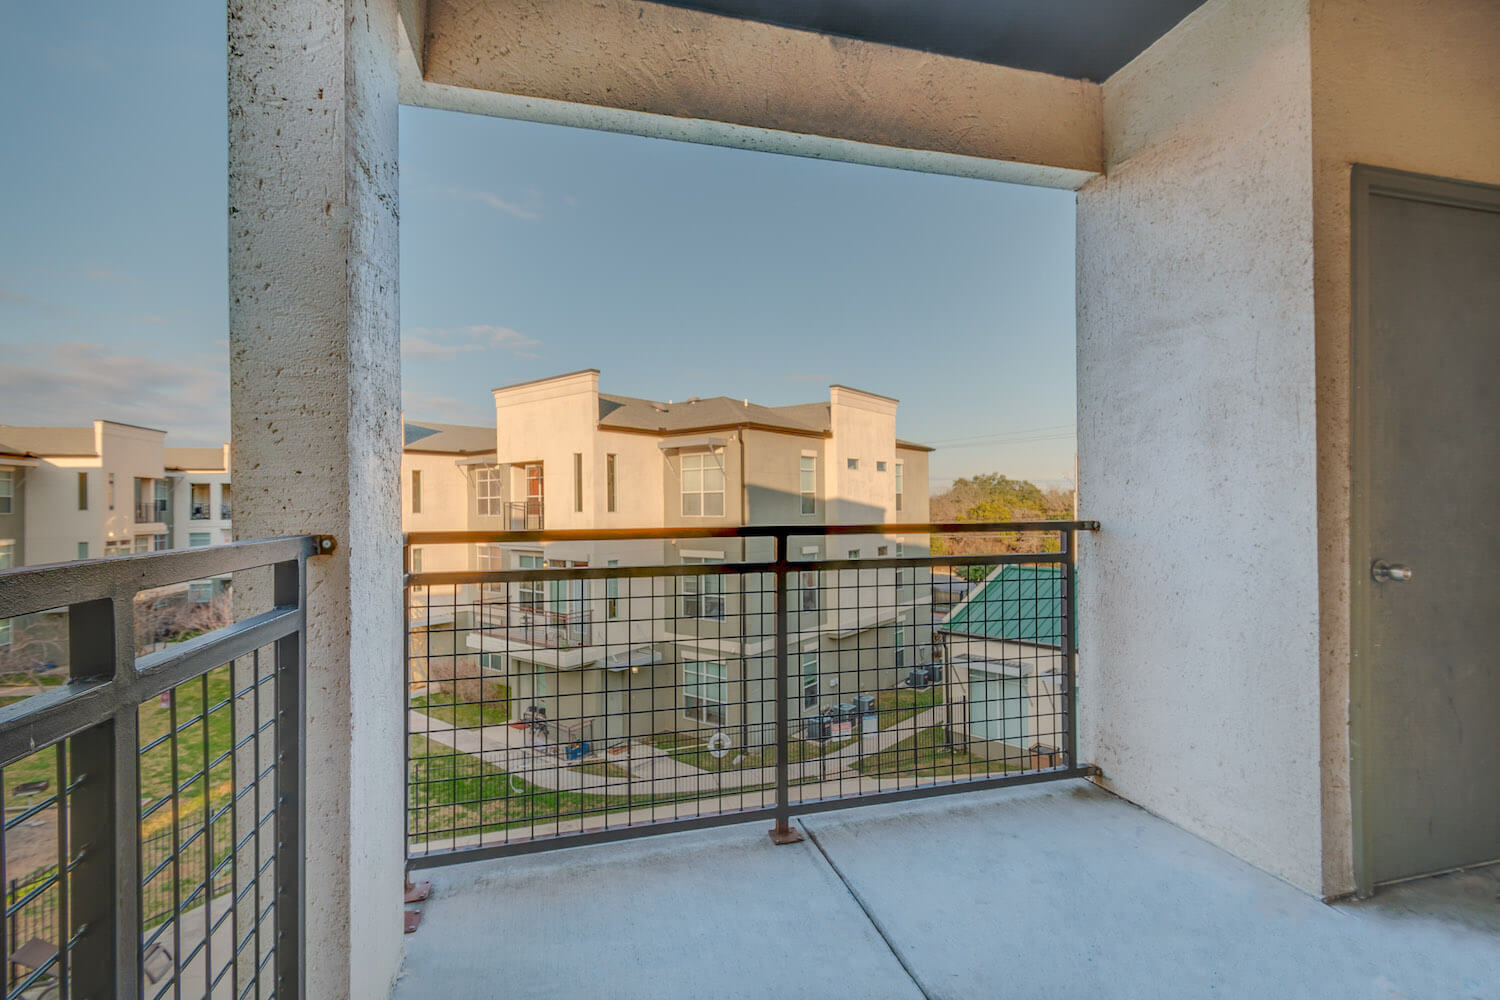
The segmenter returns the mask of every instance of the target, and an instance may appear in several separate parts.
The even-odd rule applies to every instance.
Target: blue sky
[[[407,412],[413,418],[482,423],[492,419],[489,388],[582,367],[600,368],[604,390],[663,399],[724,394],[774,405],[823,399],[834,381],[901,398],[899,434],[936,445],[934,479],[991,471],[1054,481],[1072,472],[1074,402],[1073,195],[1061,192],[403,108],[401,173],[403,362]],[[223,8],[220,4],[173,0],[130,9],[86,1],[57,7],[14,5],[0,44],[0,91],[11,95],[0,184],[0,423],[79,423],[98,416],[164,427],[181,443],[202,443],[227,433]]]

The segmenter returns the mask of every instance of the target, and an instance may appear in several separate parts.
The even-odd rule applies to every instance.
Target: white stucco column
[[[307,773],[308,997],[386,997],[401,960],[403,749],[399,517],[400,385],[397,298],[397,17],[395,0],[230,0],[228,7],[230,349],[235,533],[239,539],[308,532],[336,536],[338,552],[309,563]]]

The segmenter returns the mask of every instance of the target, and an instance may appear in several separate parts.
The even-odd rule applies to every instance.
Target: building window
[[[905,633],[905,626],[898,622],[895,626],[895,665],[899,668],[905,666],[906,662]]]
[[[209,483],[195,483],[190,486],[191,502],[190,519],[199,520],[211,519],[211,488]]]
[[[606,488],[607,512],[614,513],[617,509],[617,481],[616,477],[617,461],[616,454],[611,453],[606,455]]]
[[[9,569],[14,568],[14,540],[0,540],[0,570]]]
[[[77,542],[77,558],[81,560],[88,559],[89,557],[89,543],[85,541]]]
[[[230,483],[226,482],[220,486],[220,510],[219,515],[222,520],[232,520],[232,492]]]
[[[720,517],[724,516],[725,482],[721,450],[715,449],[708,452],[681,454],[681,487],[682,515],[687,516],[701,516]]]
[[[884,461],[877,461],[876,466],[876,472],[883,472],[887,471],[887,463]]]
[[[411,573],[422,573],[422,550],[414,546],[410,551],[410,557]]]
[[[104,556],[109,557],[116,557],[125,556],[131,554],[131,542],[128,540],[106,540]]]
[[[683,661],[683,672],[684,712],[691,720],[721,726],[725,721],[724,705],[727,701],[726,665],[718,662]]]
[[[491,544],[476,544],[475,561],[476,568],[481,571],[500,571],[505,569],[503,551],[499,545]],[[504,601],[506,584],[487,582],[482,585],[483,598]]]
[[[682,617],[720,619],[724,617],[723,575],[687,576],[681,578],[682,594]],[[706,557],[684,556],[683,563],[693,565],[722,564],[722,557]]]
[[[861,558],[861,550],[856,548],[848,550],[847,557],[850,560],[857,560]]]
[[[138,554],[143,554],[151,552],[152,536],[144,535],[139,535],[134,537],[133,542],[133,553]]]
[[[10,469],[0,469],[0,514],[13,514],[14,480],[14,471]]]
[[[801,653],[801,666],[803,701],[804,707],[812,707],[816,705],[818,700],[819,669],[819,654],[815,651]]]
[[[155,513],[154,492],[151,479],[135,477],[134,485],[135,523],[149,523],[153,521]]]
[[[211,532],[191,532],[189,535],[189,547],[202,547],[211,545]]]
[[[606,611],[608,620],[616,620],[619,616],[620,588],[620,577],[611,577],[606,579]],[[620,564],[618,559],[609,559],[605,564],[610,567],[616,567]]]
[[[574,452],[573,459],[573,467],[574,481],[573,488],[575,512],[583,512],[583,454]]]
[[[799,485],[801,497],[801,513],[805,515],[816,513],[816,457],[804,455],[800,458],[799,479]]]
[[[888,555],[889,550],[888,546],[878,546],[877,551],[877,557],[884,557]]]
[[[79,472],[77,475],[77,506],[80,511],[88,510],[88,472]],[[84,555],[79,558],[85,558],[88,556]]]
[[[850,470],[859,470],[859,458],[847,458],[847,468]]]
[[[170,493],[171,485],[166,479],[156,479],[154,483],[153,495],[157,523],[166,521],[170,505]]]
[[[153,551],[166,551],[170,546],[169,537],[166,533],[153,535]]]
[[[895,487],[895,508],[898,512],[902,510],[904,505],[904,463],[898,461],[895,465],[894,475]]]
[[[548,694],[547,671],[545,666],[533,663],[533,697],[544,697]]]
[[[499,465],[488,464],[476,467],[475,475],[476,514],[481,517],[503,515],[502,488],[502,471]]]
[[[411,514],[420,514],[422,510],[421,477],[420,470],[412,469],[410,478]]]
[[[805,612],[817,612],[819,605],[819,573],[815,572],[804,572],[800,574],[801,591],[800,604],[801,610]]]
[[[201,581],[189,583],[189,602],[200,604],[212,602],[214,587],[212,581]]]
[[[538,610],[545,609],[545,580],[524,580],[518,583],[518,595],[519,603],[522,607]],[[545,564],[542,556],[538,554],[517,554],[517,566],[522,569],[542,569]]]

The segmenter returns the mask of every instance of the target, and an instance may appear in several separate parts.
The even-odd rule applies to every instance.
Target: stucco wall
[[[1349,532],[1350,170],[1355,162],[1500,185],[1500,10],[1492,0],[1321,0],[1311,5],[1314,266],[1317,333],[1319,490],[1321,585],[1325,871],[1324,892],[1330,895],[1353,891],[1349,775]]]
[[[1082,542],[1080,647],[1081,751],[1124,796],[1311,892],[1321,891],[1317,565],[1308,13],[1305,2],[1211,0],[1104,84],[1106,176],[1081,189],[1077,210],[1080,508],[1105,528]]]

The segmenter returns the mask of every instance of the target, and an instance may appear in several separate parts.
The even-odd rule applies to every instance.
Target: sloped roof
[[[827,406],[822,421],[809,419],[797,412],[808,407],[769,407],[723,396],[669,403],[631,397],[599,393],[599,426],[605,429],[614,428],[665,433],[675,433],[712,428],[751,424],[806,434],[823,434],[828,432]]]
[[[409,419],[405,422],[403,451],[418,453],[461,454],[484,454],[496,452],[497,443],[495,427],[486,427],[413,421]]]
[[[1063,570],[1051,566],[1005,565],[997,568],[979,588],[955,606],[941,627],[942,632],[984,639],[1024,642],[1061,648],[1066,625],[1063,597]]]
[[[21,427],[9,425],[0,425],[0,452],[39,457],[51,456],[60,457],[95,456],[97,452],[94,427]]]
[[[164,466],[166,470],[179,471],[193,470],[200,471],[227,471],[223,447],[166,447],[164,451]]]

